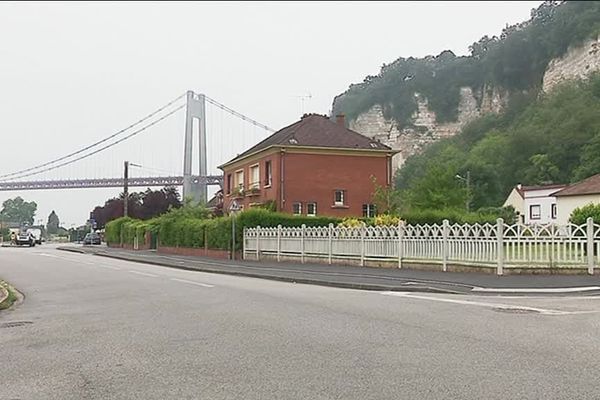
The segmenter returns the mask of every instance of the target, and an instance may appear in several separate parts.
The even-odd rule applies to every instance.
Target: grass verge
[[[13,305],[13,304],[17,299],[17,298],[16,294],[12,288],[7,282],[0,280],[0,286],[1,286],[8,292],[8,296],[5,300],[0,303],[0,310],[4,310],[7,309]]]

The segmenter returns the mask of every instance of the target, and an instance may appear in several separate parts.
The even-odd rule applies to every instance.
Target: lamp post
[[[455,175],[456,178],[462,180],[466,182],[467,195],[466,204],[466,211],[469,212],[470,210],[470,198],[471,194],[470,187],[470,171],[467,171],[466,174],[466,178],[465,178],[458,174]]]

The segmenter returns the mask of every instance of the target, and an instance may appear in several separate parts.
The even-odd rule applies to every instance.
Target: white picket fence
[[[592,275],[600,253],[600,226],[590,218],[585,225],[507,225],[499,218],[496,224],[450,225],[446,220],[442,225],[435,224],[431,225],[365,226],[355,228],[335,227],[331,225],[324,227],[300,227],[248,228],[244,229],[243,256],[260,259],[261,255],[276,256],[278,261],[283,257],[298,257],[303,263],[308,258],[326,260],[331,264],[334,259],[357,260],[364,266],[366,261],[394,261],[401,267],[403,262],[427,262],[440,263],[445,272],[449,264],[495,266],[497,275],[503,275],[503,268],[534,267],[547,267],[560,268],[587,267],[588,273]]]

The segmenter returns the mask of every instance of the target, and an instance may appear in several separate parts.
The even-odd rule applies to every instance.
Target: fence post
[[[361,249],[360,256],[360,266],[364,266],[365,256],[365,223],[363,222],[361,226],[359,231],[360,233],[360,251]]]
[[[497,268],[496,275],[503,275],[504,261],[504,245],[503,241],[504,225],[504,221],[502,218],[498,218],[497,221],[496,233],[497,247]]]
[[[261,228],[262,227],[258,226],[256,228],[256,260],[260,260],[260,232]]]
[[[442,224],[443,244],[443,261],[442,259],[443,265],[443,271],[446,272],[447,270],[449,246],[448,247],[449,225],[449,221],[446,219],[444,219]]]
[[[404,222],[400,220],[397,227],[398,231],[398,269],[402,268],[403,248],[404,225]]]
[[[332,249],[333,229],[333,225],[331,222],[328,227],[328,264],[332,265]]]
[[[305,261],[305,231],[306,225],[304,224],[302,224],[301,229],[301,263],[304,263]]]
[[[592,217],[588,217],[586,221],[587,225],[586,227],[587,245],[587,254],[588,274],[593,275],[594,273],[594,223]]]
[[[281,243],[282,227],[280,223],[277,228],[277,261],[280,262],[281,254]]]

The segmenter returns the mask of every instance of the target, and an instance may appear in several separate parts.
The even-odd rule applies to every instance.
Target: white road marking
[[[203,283],[192,281],[187,280],[183,279],[174,278],[170,278],[170,280],[179,282],[191,284],[209,288],[211,288],[215,286]]]
[[[117,267],[106,265],[97,265],[98,267],[103,268],[115,270],[120,270],[122,269]]]
[[[482,302],[456,299],[450,298],[419,295],[406,292],[393,292],[388,291],[379,293],[384,295],[431,301],[450,303],[463,305],[476,306],[497,309],[507,309],[527,311],[535,312],[540,314],[549,315],[561,315],[576,314],[595,313],[599,311],[565,311],[525,306],[508,304],[494,303]]]
[[[127,272],[134,273],[140,275],[151,277],[158,277],[158,275],[146,273],[145,272],[141,272],[132,270],[130,270]]]
[[[585,287],[556,288],[491,288],[475,287],[470,291],[474,292],[497,293],[529,293],[527,292],[536,293],[567,293],[582,292],[600,290],[600,286],[589,286]]]

